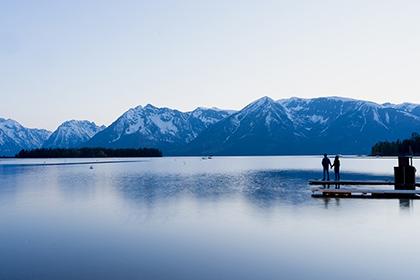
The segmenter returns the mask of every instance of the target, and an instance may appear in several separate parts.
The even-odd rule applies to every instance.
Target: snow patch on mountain
[[[414,111],[414,110],[420,106],[419,104],[409,103],[406,102],[406,103],[397,104],[387,103],[382,104],[383,107],[391,108],[403,111],[410,113]]]
[[[162,134],[170,134],[174,135],[178,132],[178,128],[176,126],[173,122],[173,118],[167,115],[154,115],[150,116],[150,119],[155,126],[159,129]]]
[[[310,115],[312,116],[308,116],[308,121],[309,119],[312,123],[316,123],[325,124],[328,120],[328,118],[323,117],[325,116],[317,115]]]

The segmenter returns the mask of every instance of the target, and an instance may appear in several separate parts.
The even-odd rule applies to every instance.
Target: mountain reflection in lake
[[[0,160],[0,279],[357,279],[418,279],[415,267],[420,260],[419,253],[420,245],[415,242],[420,226],[418,201],[404,200],[318,199],[311,198],[307,180],[321,177],[319,157],[217,157],[212,159],[180,158],[143,159],[135,162],[117,162],[57,165],[57,160],[45,161]],[[379,180],[392,178],[394,159],[342,158],[343,179],[360,179]],[[60,163],[81,162],[67,160]]]

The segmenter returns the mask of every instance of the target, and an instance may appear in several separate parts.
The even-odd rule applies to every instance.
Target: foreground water
[[[98,160],[0,160],[0,279],[419,279],[420,244],[417,240],[420,232],[420,201],[398,200],[321,199],[311,198],[307,180],[320,177],[320,157],[217,157],[212,159],[192,158],[174,158],[142,159],[122,162],[118,159],[104,162]],[[344,158],[342,179],[390,179],[396,159]]]

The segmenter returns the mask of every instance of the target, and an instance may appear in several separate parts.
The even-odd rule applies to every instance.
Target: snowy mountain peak
[[[73,128],[78,128],[82,127],[87,128],[92,127],[97,128],[98,126],[93,122],[92,122],[85,120],[70,120],[62,123],[59,127],[60,128],[66,128],[64,127]]]
[[[144,105],[144,109],[151,110],[157,110],[161,109],[161,110],[166,108],[159,108],[149,103],[149,105],[148,103],[145,107]]]
[[[88,144],[90,146],[119,147],[156,147],[161,149],[165,152],[173,147],[184,145],[194,139],[200,133],[211,125],[227,117],[230,113],[222,110],[218,110],[203,108],[198,108],[190,112],[183,112],[168,108],[159,108],[147,103],[145,107],[138,107],[129,110],[103,131],[94,136]]]
[[[336,101],[343,102],[349,102],[360,101],[352,98],[336,96],[326,96],[328,97],[324,97],[314,98],[317,99],[323,99]]]
[[[267,110],[268,109],[273,106],[278,105],[274,100],[269,97],[265,96],[251,103],[239,112],[244,113],[248,113],[253,111],[257,111],[261,109]]]
[[[230,110],[225,110],[214,107],[210,108],[204,107],[198,107],[192,111],[188,112],[187,113],[191,115],[198,116],[196,115],[201,115],[210,112],[221,112],[225,114],[225,113],[229,114],[236,111]]]
[[[293,125],[284,107],[269,97],[263,97],[251,103],[243,109],[231,115],[229,119],[229,128],[225,129],[228,131],[234,131],[235,134],[238,131],[246,130],[250,133],[255,133],[252,131],[262,130],[271,133],[278,129],[292,128]],[[227,135],[227,139],[231,139],[231,137]]]
[[[294,102],[300,102],[298,103],[305,102],[309,102],[310,100],[311,99],[307,99],[298,97],[291,97],[289,98],[285,98],[277,100],[278,103],[283,104],[288,104]]]
[[[194,110],[192,111],[200,111],[198,110],[205,111],[209,110],[218,111],[228,111],[230,110],[225,110],[215,107],[206,107],[200,106],[198,107]]]
[[[200,131],[200,132],[208,127],[213,124],[227,117],[231,114],[232,114],[231,111],[227,111],[216,108],[209,108],[199,107],[194,110],[195,111],[189,112],[188,111],[189,117],[189,121],[193,126],[197,132]]]
[[[409,103],[406,102],[406,103],[397,104],[387,103],[382,104],[383,107],[391,108],[404,111],[410,113],[411,113],[417,109],[420,108],[420,106],[419,104]]]
[[[23,126],[16,121],[11,119],[8,119],[0,118],[0,127],[4,129],[10,129],[19,128],[23,128]]]
[[[274,103],[274,100],[271,98],[267,96],[263,96],[265,97],[262,97],[256,100],[249,105],[252,106],[260,106],[268,104]]]
[[[358,100],[350,98],[345,97],[333,96],[324,96],[326,97],[307,98],[295,97],[285,98],[277,100],[277,102],[281,104],[298,103],[309,103],[315,101],[321,101],[319,100],[326,101],[346,102],[351,102],[358,101]]]
[[[26,128],[16,121],[10,119],[6,119],[0,118],[0,156],[13,156],[17,153],[22,149],[30,149],[37,148],[41,147],[43,143],[49,136],[51,132],[41,129],[34,129]]]
[[[103,130],[106,126],[98,126],[93,122],[85,120],[71,120],[65,122],[58,127],[45,142],[42,147],[49,148],[73,148],[82,146],[86,142],[92,138],[95,134]]]

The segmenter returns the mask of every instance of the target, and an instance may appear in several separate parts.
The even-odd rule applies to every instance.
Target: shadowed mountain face
[[[296,149],[296,145],[300,136],[294,133],[294,127],[293,122],[289,119],[285,108],[268,97],[265,97],[252,103],[239,112],[235,113],[210,127],[202,133],[187,146],[186,145],[184,153],[190,154],[233,155],[267,155],[272,154],[274,150],[278,153],[287,153],[291,148]]]
[[[407,111],[407,108],[394,108],[370,102],[332,97],[328,98],[304,99],[292,99],[279,101],[288,111],[297,131],[301,134],[305,136],[301,150],[305,153],[321,153],[324,151],[330,153],[341,153],[352,154],[357,153],[364,154],[369,153],[371,146],[379,140],[388,139],[407,138],[412,132],[420,130],[420,118],[414,114]]]
[[[268,97],[263,97],[237,112],[216,109],[200,108],[190,112],[183,112],[167,108],[158,108],[151,105],[137,107],[129,110],[104,130],[89,122],[66,122],[46,141],[50,134],[44,130],[28,130],[12,121],[0,120],[0,155],[13,155],[22,148],[47,147],[83,147],[129,148],[152,147],[161,149],[165,155],[279,155],[336,153],[341,154],[369,154],[372,146],[378,141],[402,139],[408,138],[413,132],[420,132],[420,106],[415,104],[377,104],[372,102],[334,97],[326,97],[310,99],[292,98],[275,101]]]
[[[381,105],[370,102],[334,97],[310,99],[304,99],[294,98],[276,101],[266,97],[255,102],[224,120],[212,126],[206,130],[187,146],[183,153],[194,155],[195,154],[229,155],[302,154],[340,153],[347,154],[368,154],[373,144],[379,140],[403,138],[407,138],[412,132],[420,131],[420,118],[414,113],[417,107],[411,106]]]

